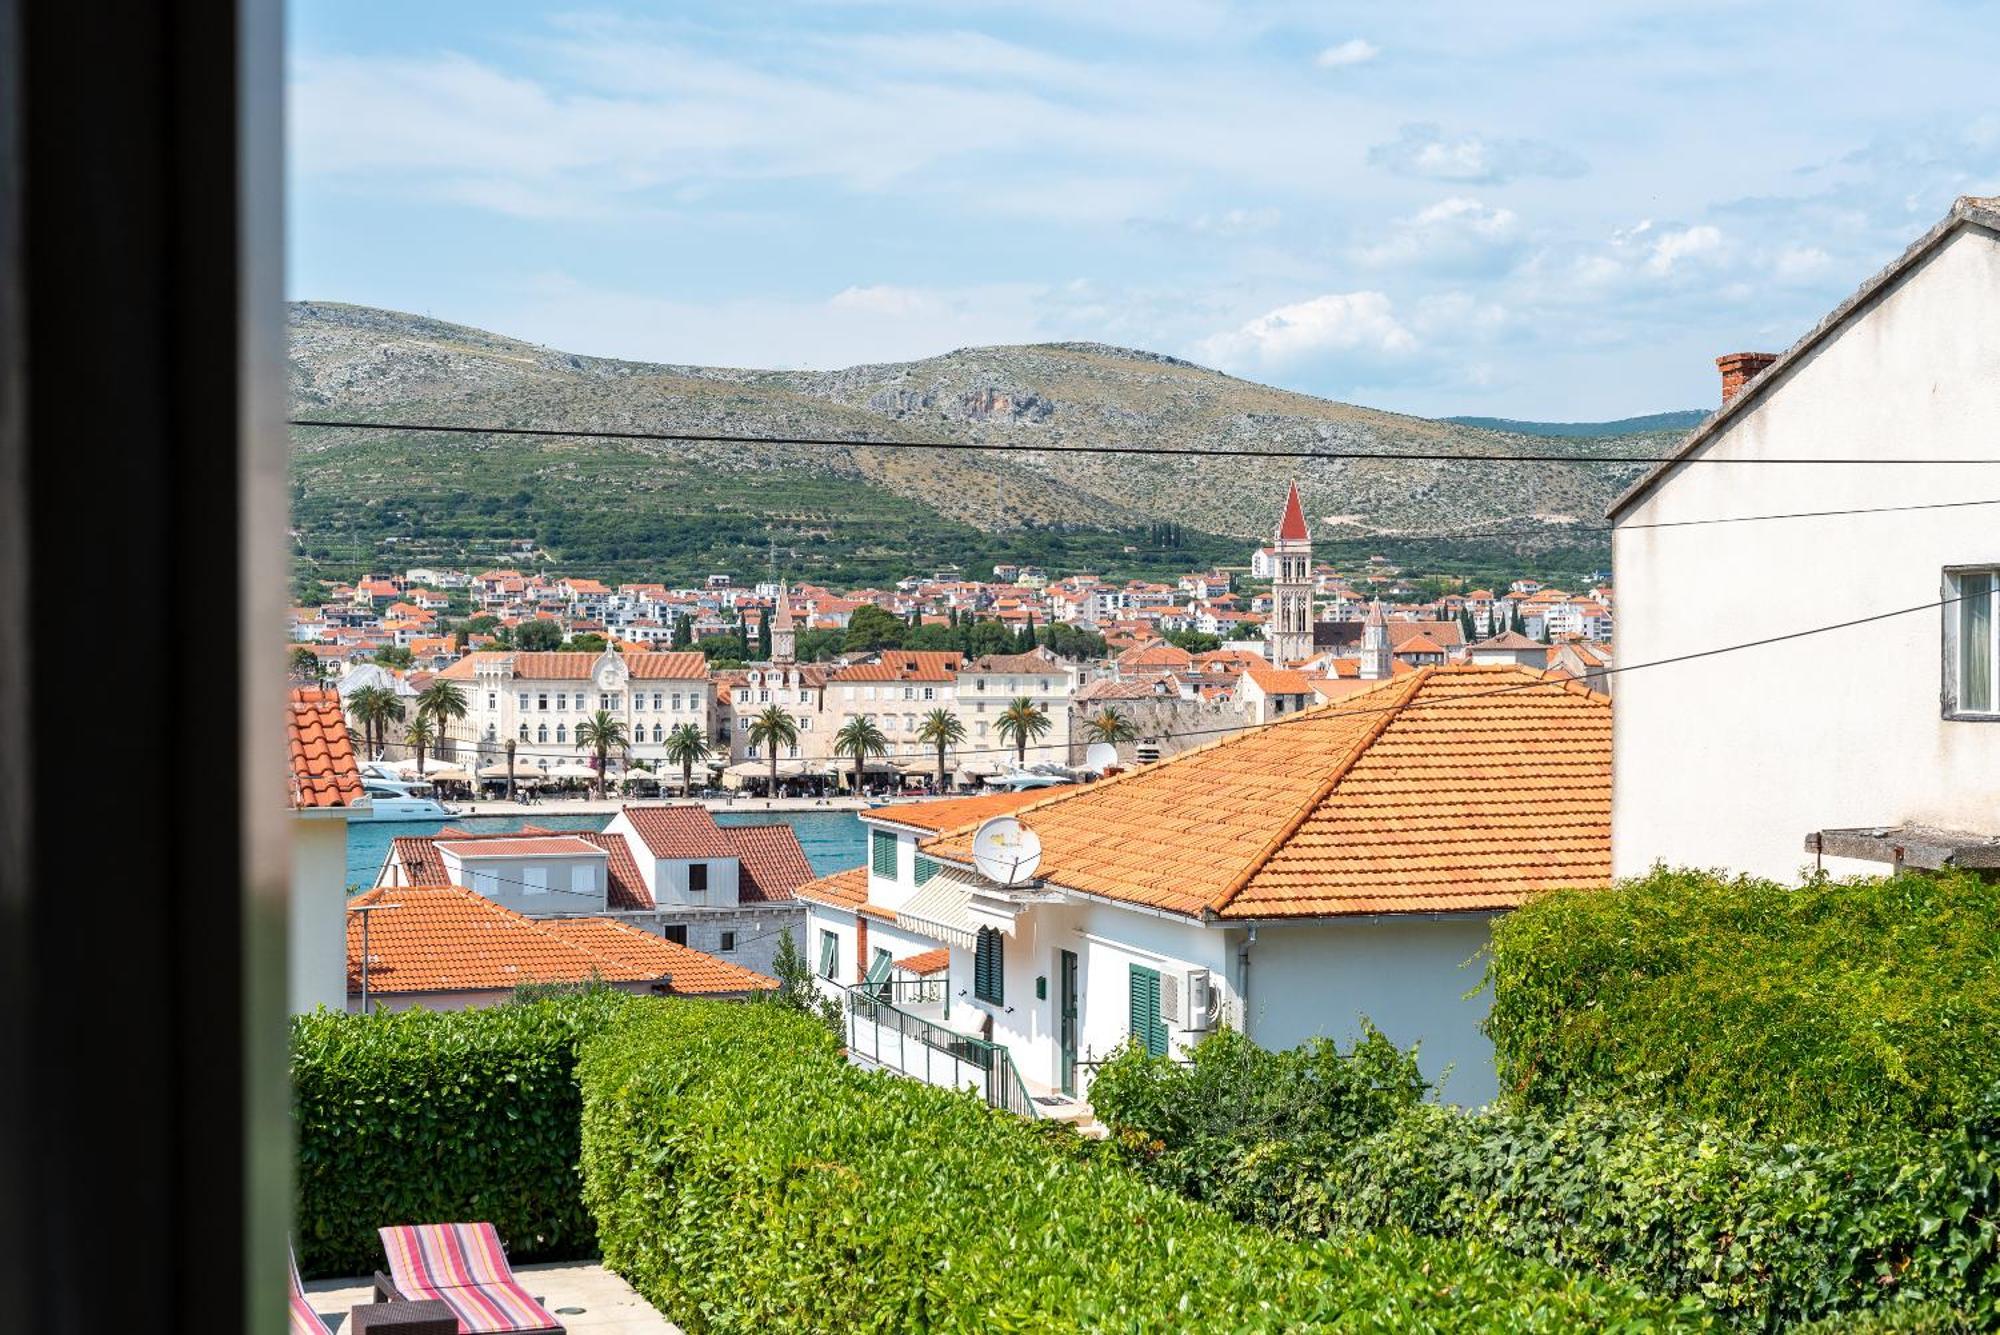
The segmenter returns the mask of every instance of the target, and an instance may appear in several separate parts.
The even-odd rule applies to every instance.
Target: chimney
[[[1776,360],[1777,354],[1753,352],[1740,352],[1725,355],[1716,359],[1722,382],[1721,401],[1725,407],[1736,397],[1746,384]]]

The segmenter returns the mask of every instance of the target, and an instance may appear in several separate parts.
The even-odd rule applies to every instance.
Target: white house
[[[322,1005],[337,1009],[345,1007],[345,937],[347,822],[353,808],[367,803],[339,694],[326,688],[297,688],[288,701],[287,726],[291,773],[290,806],[294,815],[287,933],[289,1010],[301,1014]]]
[[[2000,828],[2000,696],[1994,587],[2000,578],[2000,506],[1939,504],[2000,496],[2000,280],[2000,200],[1968,199],[1782,355],[1738,354],[1722,358],[1724,405],[1613,505],[1619,667],[1613,866],[1631,876],[1660,861],[1788,878],[1817,862],[1834,871],[1882,870],[1881,862],[1992,864]],[[1649,662],[1857,620],[1861,624],[1650,669]],[[1688,525],[1685,521],[1826,511],[1821,517]],[[1754,461],[1790,459],[1849,461],[1771,466]]]
[[[936,1026],[1003,1045],[1030,1093],[1083,1093],[1091,1066],[1129,1038],[1160,1054],[1179,1051],[1220,1023],[1238,1027],[1265,1047],[1286,1048],[1318,1034],[1351,1040],[1366,1016],[1398,1045],[1421,1044],[1420,1065],[1454,1103],[1481,1104],[1496,1092],[1490,1045],[1479,1030],[1486,1002],[1470,998],[1491,919],[1547,886],[1603,884],[1609,876],[1610,706],[1603,696],[1523,668],[1458,665],[1424,668],[1342,700],[1090,786],[875,809],[865,814],[872,846],[868,867],[805,885],[809,951],[828,987],[873,1023],[881,1001]],[[1034,881],[1011,889],[980,876],[971,857],[974,831],[1003,812],[1037,835],[1043,855]],[[939,946],[950,950],[943,997],[897,984],[905,962]]]

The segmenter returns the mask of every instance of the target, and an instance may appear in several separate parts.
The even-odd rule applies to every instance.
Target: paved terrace
[[[680,1328],[660,1315],[623,1280],[597,1264],[547,1263],[515,1267],[518,1280],[562,1321],[570,1335],[682,1335]],[[351,1308],[373,1300],[372,1279],[313,1280],[304,1286],[313,1308],[329,1321],[330,1329],[345,1332]]]

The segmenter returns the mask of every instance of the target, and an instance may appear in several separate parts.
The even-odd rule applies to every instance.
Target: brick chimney
[[[1777,354],[1756,352],[1740,352],[1725,355],[1716,359],[1722,382],[1721,403],[1727,406],[1748,382],[1776,360]]]

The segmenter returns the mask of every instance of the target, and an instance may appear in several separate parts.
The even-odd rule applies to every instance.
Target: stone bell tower
[[[1290,488],[1272,548],[1276,568],[1272,589],[1272,609],[1265,636],[1265,655],[1277,665],[1309,658],[1313,650],[1313,592],[1311,539],[1295,482]]]

